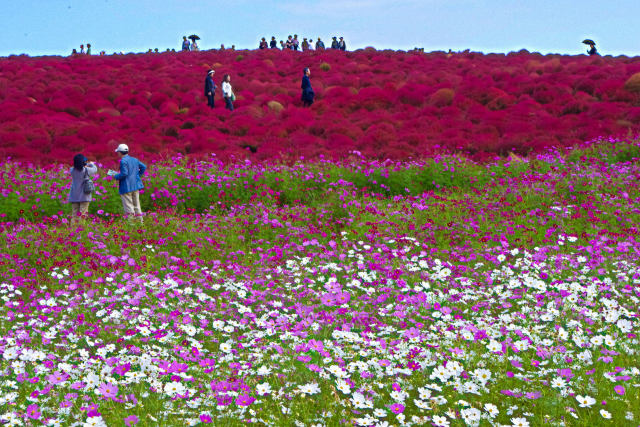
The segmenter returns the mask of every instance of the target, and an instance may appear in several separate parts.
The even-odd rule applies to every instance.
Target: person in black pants
[[[271,41],[270,42],[270,48],[272,49],[277,48],[277,42],[275,37],[272,37]]]
[[[207,102],[209,107],[214,108],[214,99],[216,86],[213,80],[213,76],[216,72],[214,70],[210,69],[207,74],[207,76],[205,79],[205,85],[204,94],[207,98]]]
[[[310,80],[309,75],[310,77],[310,69],[306,67],[303,71],[302,85],[301,83],[302,93],[301,99],[304,107],[308,107],[312,105],[314,101],[315,94],[311,86]]]

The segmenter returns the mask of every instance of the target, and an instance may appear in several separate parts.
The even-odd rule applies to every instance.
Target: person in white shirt
[[[233,101],[235,101],[235,97],[230,81],[230,74],[225,74],[223,78],[222,84],[222,88],[223,96],[225,100],[226,108],[231,111],[235,110],[234,109]]]

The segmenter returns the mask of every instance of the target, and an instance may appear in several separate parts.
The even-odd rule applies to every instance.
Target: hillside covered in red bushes
[[[220,158],[268,160],[278,157],[343,157],[355,150],[368,157],[395,159],[426,156],[443,151],[461,152],[473,157],[514,152],[522,154],[552,146],[569,146],[598,137],[635,135],[640,129],[640,64],[640,58],[542,55],[523,52],[508,54],[461,53],[457,54],[379,51],[368,49],[354,52],[220,51],[102,56],[0,58],[0,156],[34,162],[69,161],[75,153],[82,152],[92,159],[111,157],[118,142],[128,143],[135,154],[147,159],[168,157],[178,152],[198,157],[214,154]],[[310,108],[303,108],[300,101],[301,70],[308,65],[317,102]],[[224,73],[230,73],[237,98],[235,112],[225,111],[219,84]],[[207,69],[216,69],[216,109],[208,109],[202,90]]]

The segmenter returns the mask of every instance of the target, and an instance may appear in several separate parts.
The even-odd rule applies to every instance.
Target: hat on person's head
[[[126,153],[128,153],[129,149],[128,145],[127,145],[123,143],[122,144],[118,144],[120,145],[116,148],[115,152]]]
[[[216,72],[212,69],[209,69],[207,74],[210,75],[215,73]]]

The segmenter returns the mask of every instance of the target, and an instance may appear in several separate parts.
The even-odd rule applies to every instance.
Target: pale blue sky
[[[468,49],[485,52],[506,52],[523,49],[545,53],[579,54],[586,50],[580,42],[585,38],[595,39],[602,54],[635,56],[640,54],[640,0],[591,1],[543,0],[305,0],[298,1],[242,0],[215,1],[125,0],[3,0],[0,9],[3,17],[0,29],[0,56],[23,53],[31,55],[67,55],[81,44],[92,43],[94,53],[104,50],[108,53],[145,51],[151,48],[180,48],[181,36],[195,33],[201,36],[200,48],[205,49],[235,44],[238,49],[256,47],[260,37],[283,39],[289,34],[297,33],[301,37],[322,37],[326,42],[334,35],[346,37],[349,50],[372,45],[377,48],[406,49],[423,46],[426,51]]]

